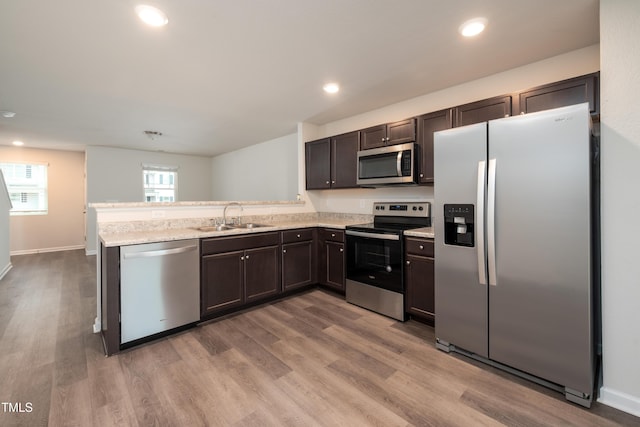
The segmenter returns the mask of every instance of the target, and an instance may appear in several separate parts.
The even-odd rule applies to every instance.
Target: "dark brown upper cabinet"
[[[524,114],[571,105],[588,102],[591,114],[596,116],[600,114],[599,105],[599,72],[587,75],[578,77],[534,88],[520,93],[519,96],[519,114]]]
[[[357,187],[357,154],[360,142],[360,136],[358,130],[344,134],[311,142],[305,143],[306,189],[353,188]]]
[[[352,132],[336,136],[331,138],[331,188],[352,188],[357,187],[357,154],[360,144],[360,135],[358,131]]]
[[[331,146],[329,137],[324,139],[305,143],[306,190],[317,189],[326,189],[331,188]]]
[[[416,119],[412,118],[396,122],[372,127],[360,131],[361,137],[360,146],[362,150],[377,148],[390,145],[401,144],[416,141]]]
[[[420,147],[419,151],[420,155],[419,170],[419,184],[431,184],[434,180],[433,146],[434,138],[434,133],[441,130],[450,129],[452,126],[452,109],[443,110],[423,115],[417,118],[417,143]]]
[[[463,105],[454,108],[454,126],[456,127],[479,123],[500,118],[507,117],[512,115],[512,96],[506,95],[483,100]]]

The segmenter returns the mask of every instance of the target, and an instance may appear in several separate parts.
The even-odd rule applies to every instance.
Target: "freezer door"
[[[437,132],[434,137],[434,209],[432,213],[435,230],[435,306],[436,315],[435,330],[438,342],[451,344],[484,357],[488,357],[488,301],[488,292],[486,282],[483,232],[484,228],[483,209],[486,180],[487,124],[482,123],[461,128]],[[473,246],[468,246],[469,239],[461,239],[466,245],[445,244],[445,208],[449,209],[448,214],[457,210],[467,211],[463,205],[472,205],[474,214],[474,231]],[[468,227],[456,228],[463,223],[464,211],[455,219],[453,233],[467,231]]]
[[[495,206],[488,201],[488,212],[495,208],[495,235],[491,236],[491,224],[487,223],[488,241],[495,237],[495,246],[488,248],[489,271],[495,269],[496,274],[489,287],[489,355],[491,359],[572,389],[590,394],[593,388],[592,378],[593,368],[590,224],[590,120],[587,104],[569,107],[489,122],[489,160],[495,164],[495,188],[488,188],[489,199],[495,189]]]

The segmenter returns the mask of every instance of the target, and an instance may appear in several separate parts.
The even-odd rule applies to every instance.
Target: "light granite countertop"
[[[201,231],[197,227],[123,232],[104,233],[100,233],[100,240],[107,247],[151,243],[199,238],[234,236],[285,230],[299,228],[324,227],[330,228],[343,229],[348,225],[363,223],[360,218],[321,218],[314,220],[271,222],[264,227],[249,229],[235,229],[220,231]]]
[[[435,236],[433,227],[422,227],[424,228],[420,228],[408,230],[404,231],[404,235],[412,237],[429,238],[433,239]]]

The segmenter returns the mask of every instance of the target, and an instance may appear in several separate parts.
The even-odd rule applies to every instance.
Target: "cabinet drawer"
[[[434,244],[433,240],[426,240],[420,239],[406,238],[405,243],[406,252],[409,254],[424,256],[429,257],[434,257]]]
[[[253,234],[246,236],[235,236],[215,238],[203,239],[201,243],[202,255],[207,255],[211,254],[235,251],[261,247],[278,245],[280,236],[278,232],[269,232],[267,233]]]
[[[287,243],[292,243],[302,241],[308,241],[313,239],[313,229],[309,228],[310,229],[299,229],[283,231],[282,234],[282,242],[286,244]]]
[[[319,229],[319,238],[325,241],[344,242],[344,231],[335,229]]]

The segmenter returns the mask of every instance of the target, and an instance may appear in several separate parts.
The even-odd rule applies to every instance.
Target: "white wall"
[[[285,136],[221,155],[212,158],[212,194],[214,200],[250,200],[254,201],[265,200],[295,200],[298,191],[297,144],[297,133]]]
[[[198,201],[211,199],[211,164],[210,157],[193,156],[105,147],[88,146],[86,150],[87,191],[87,203],[112,202],[144,202],[142,164],[170,165],[178,167],[177,190],[178,201]],[[87,217],[87,242],[86,247],[87,253],[95,253],[96,247],[96,218],[94,209],[89,209]]]
[[[300,176],[304,177],[304,142],[356,130],[383,123],[398,120],[503,94],[510,93],[553,82],[594,72],[600,70],[599,46],[595,45],[534,63],[436,92],[391,105],[363,114],[320,126],[307,123],[301,124],[298,131],[298,144],[302,153],[299,157]],[[338,190],[316,190],[308,192],[304,191],[304,179],[300,179],[299,183],[303,196],[311,202],[317,211],[338,212],[371,213],[373,201],[399,201],[423,199],[433,201],[433,187],[393,188]]]
[[[0,249],[0,280],[11,269],[10,250],[10,210],[12,206],[1,169],[0,169]]]
[[[8,162],[31,162],[48,163],[48,213],[44,215],[11,216],[10,224],[11,254],[19,254],[83,248],[85,244],[84,235],[84,153],[72,151],[49,150],[12,147],[0,147],[0,160]]]
[[[637,239],[640,234],[640,224],[637,219],[640,208],[640,192],[637,188],[640,178],[640,76],[640,3],[636,0],[600,0],[601,71],[601,98],[602,250],[603,333],[603,364],[604,384],[600,401],[640,416],[640,273],[640,251]]]

